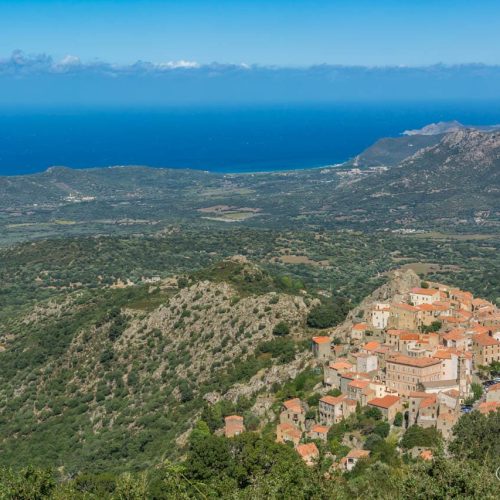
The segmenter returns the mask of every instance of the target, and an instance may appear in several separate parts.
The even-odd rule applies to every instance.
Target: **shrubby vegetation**
[[[249,432],[231,439],[214,435],[210,423],[200,420],[191,434],[186,459],[175,463],[165,461],[155,466],[149,466],[142,471],[115,475],[110,473],[79,473],[72,480],[53,471],[29,467],[18,470],[0,469],[0,497],[7,498],[144,499],[148,498],[163,499],[259,498],[279,499],[283,498],[341,500],[352,498],[389,498],[408,499],[477,498],[491,500],[499,497],[500,485],[495,476],[498,458],[500,412],[486,416],[473,412],[460,420],[455,430],[455,440],[448,458],[436,449],[434,459],[428,462],[418,459],[401,460],[396,450],[396,442],[390,436],[383,438],[377,434],[369,435],[366,448],[371,450],[370,458],[359,462],[352,472],[343,475],[336,472],[324,475],[324,467],[330,467],[324,455],[329,450],[320,444],[321,457],[317,467],[307,467],[291,447],[275,443],[273,439]],[[340,445],[335,445],[333,452],[339,457],[345,452]],[[358,422],[367,418],[366,412],[355,417]],[[463,452],[468,444],[472,444],[473,450]],[[208,412],[203,416],[211,418]]]

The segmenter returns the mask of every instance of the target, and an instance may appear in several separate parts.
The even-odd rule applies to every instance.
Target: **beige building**
[[[358,323],[353,325],[351,331],[351,338],[355,340],[362,340],[365,334],[369,329],[369,325],[367,323],[363,322],[364,323]]]
[[[301,430],[301,431],[305,430],[305,417],[307,409],[304,403],[298,398],[294,398],[286,401],[283,403],[280,415],[280,423],[290,423]]]
[[[441,360],[430,357],[428,358],[414,358],[401,355],[391,357],[386,360],[386,384],[388,388],[396,391],[401,395],[406,395],[412,392],[420,390],[422,382],[440,380],[441,374]]]
[[[324,373],[324,385],[335,388],[340,388],[340,384],[341,374],[345,372],[350,372],[355,370],[355,366],[349,362],[345,359],[339,359],[335,362],[331,363],[325,368]]]
[[[329,396],[325,396],[319,400],[319,417],[322,424],[331,425],[339,422],[350,415],[355,412],[357,403],[355,400],[349,398],[344,394],[337,397]]]
[[[489,402],[500,402],[500,383],[490,386],[487,390],[486,401]]]
[[[302,432],[296,427],[290,423],[279,423],[276,428],[277,436],[276,442],[283,443],[290,442],[294,444],[294,447],[298,445],[302,436]]]
[[[319,457],[319,451],[315,443],[303,443],[305,444],[300,444],[295,447],[297,452],[308,466],[312,466],[318,461]]]
[[[244,424],[244,420],[242,416],[232,415],[225,417],[225,436],[229,438],[236,436],[244,432],[245,430]]]
[[[418,306],[424,304],[432,304],[437,301],[439,301],[441,297],[440,291],[436,289],[427,288],[413,288],[410,293],[410,300],[413,305]]]
[[[328,432],[330,428],[331,427],[319,424],[314,424],[316,425],[313,425],[308,434],[308,435],[310,439],[319,440],[326,442],[327,440]]]
[[[393,422],[396,414],[402,410],[402,405],[401,400],[398,396],[392,395],[387,395],[381,398],[375,398],[367,402],[367,406],[372,407],[378,408],[381,412],[384,418],[390,422]]]
[[[347,471],[351,471],[355,466],[359,460],[368,459],[370,455],[370,450],[351,449],[346,456],[341,459],[340,464],[341,469]]]
[[[378,370],[378,358],[375,354],[361,353],[357,353],[353,355],[356,359],[356,372],[362,372],[366,373]]]
[[[312,351],[316,359],[320,359],[321,360],[326,361],[330,359],[331,349],[331,342],[330,337],[326,336],[316,336],[312,338]]]
[[[480,335],[475,335],[472,340],[472,347],[474,359],[474,363],[476,367],[480,365],[488,365],[495,361],[500,361],[500,341],[487,334],[482,334]]]
[[[397,304],[391,304],[390,313],[388,323],[388,327],[392,329],[417,330],[421,324],[420,317],[420,312],[418,308],[408,304],[402,303]]]
[[[371,323],[373,328],[380,330],[386,329],[388,321],[390,310],[390,305],[383,303],[376,303],[373,308],[371,312]]]

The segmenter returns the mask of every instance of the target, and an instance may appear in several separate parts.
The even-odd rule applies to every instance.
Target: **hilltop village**
[[[364,413],[384,423],[386,436],[391,429],[400,437],[404,431],[416,425],[424,429],[435,428],[445,442],[451,438],[453,428],[462,414],[475,410],[485,414],[500,408],[500,379],[483,381],[488,378],[489,368],[500,361],[500,310],[490,302],[474,296],[469,292],[436,283],[423,283],[405,293],[380,302],[373,302],[360,321],[353,320],[343,339],[338,339],[338,329],[312,338],[312,351],[316,368],[323,371],[322,395],[315,410],[311,410],[305,400],[293,398],[282,402],[276,432],[276,441],[291,444],[307,464],[312,465],[319,459],[319,444],[328,440],[330,431],[354,415]],[[334,467],[342,471],[350,471],[358,461],[369,457],[371,452],[362,440],[351,437],[342,441],[343,452],[334,456]],[[236,415],[226,417],[225,436],[231,437],[245,431],[243,417]],[[412,455],[429,461],[433,456],[432,449],[416,447]]]

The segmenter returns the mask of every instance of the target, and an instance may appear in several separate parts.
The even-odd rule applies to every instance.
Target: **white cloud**
[[[155,65],[159,70],[168,69],[176,69],[180,68],[189,69],[195,69],[200,67],[200,64],[194,61],[178,60],[180,61],[172,61],[160,63]]]

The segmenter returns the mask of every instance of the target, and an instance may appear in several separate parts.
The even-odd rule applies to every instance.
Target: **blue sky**
[[[500,65],[500,0],[388,0],[228,1],[181,0],[177,1],[47,1],[0,1],[0,58],[7,57],[17,48],[29,54],[49,53],[57,60],[71,53],[85,61],[98,60],[126,64],[139,60],[158,62],[181,60],[195,61],[202,64],[213,62],[292,66],[304,66],[323,63],[350,65],[425,65],[440,62],[451,64],[474,62]]]

